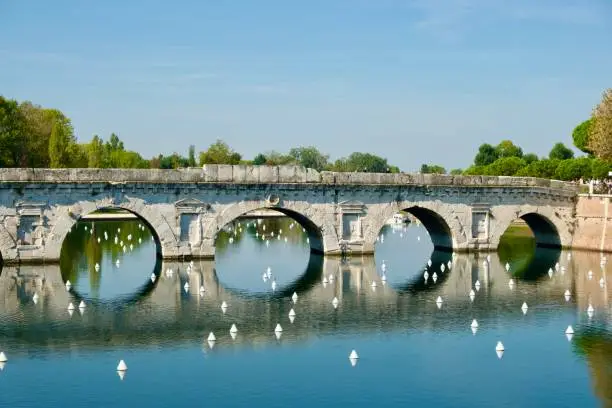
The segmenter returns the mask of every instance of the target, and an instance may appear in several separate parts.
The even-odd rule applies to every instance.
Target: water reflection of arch
[[[510,267],[509,273],[514,277],[527,281],[536,281],[546,276],[551,267],[554,271],[556,264],[560,261],[562,250],[560,247],[544,247],[536,246],[534,250],[528,258],[515,260],[505,251],[500,251],[499,256],[500,262],[505,266],[507,262]]]
[[[236,297],[242,298],[246,300],[269,299],[279,299],[291,297],[294,292],[300,295],[307,292],[313,288],[321,279],[323,271],[323,261],[324,257],[318,254],[310,254],[309,260],[305,270],[297,279],[289,284],[282,287],[275,291],[260,293],[252,293],[229,287],[224,287],[224,291]],[[218,286],[222,286],[218,279],[218,275],[214,269],[214,278]]]
[[[430,259],[432,263],[431,268],[425,263],[418,274],[407,282],[395,288],[399,293],[409,293],[414,294],[420,292],[436,291],[449,279],[455,268],[453,266],[453,256],[451,252],[440,250],[434,250],[431,255]],[[437,278],[435,283],[432,281],[432,276],[435,271]],[[429,276],[427,280],[425,280],[423,274],[427,270]],[[441,271],[441,265],[444,265],[444,272]],[[448,263],[450,262],[452,266],[449,268]]]

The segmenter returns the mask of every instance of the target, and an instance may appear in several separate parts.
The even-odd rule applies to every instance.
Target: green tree
[[[555,173],[555,178],[567,181],[575,181],[581,178],[586,179],[591,179],[591,159],[584,157],[575,159],[568,159],[560,161]]]
[[[270,151],[265,154],[266,161],[265,164],[273,166],[284,165],[293,165],[297,164],[296,160],[293,156],[283,154],[275,151]]]
[[[217,140],[215,143],[211,144],[207,151],[200,152],[199,163],[201,166],[205,164],[239,164],[241,160],[241,155],[231,149],[226,143],[221,140]]]
[[[387,159],[368,153],[355,152],[346,158],[339,159],[334,163],[333,170],[335,171],[358,172],[385,173],[392,170],[387,162]]]
[[[420,173],[425,174],[446,174],[446,170],[444,167],[437,165],[432,165],[422,164],[421,166]]]
[[[599,180],[607,178],[610,171],[612,171],[612,162],[606,161],[599,159],[595,158],[591,160],[591,178]]]
[[[497,160],[488,166],[486,170],[488,175],[505,176],[511,176],[515,175],[518,171],[527,166],[524,160],[518,157],[514,156],[507,157],[501,157]]]
[[[196,164],[195,151],[195,147],[194,145],[190,145],[189,147],[188,156],[188,166],[191,167],[195,167],[197,163]]]
[[[463,174],[463,170],[459,168],[455,168],[457,169],[453,169],[448,173],[451,175],[459,175]]]
[[[549,154],[549,159],[556,159],[563,160],[570,159],[574,157],[574,155],[573,151],[564,145],[563,143],[559,142],[554,145]]]
[[[539,160],[538,156],[536,154],[532,153],[528,153],[528,154],[523,155],[523,159],[528,165],[534,162]]]
[[[49,150],[50,166],[53,168],[64,168],[70,166],[70,154],[73,150],[73,145],[75,141],[70,123],[64,116],[59,113],[53,126],[49,140]]]
[[[486,143],[480,146],[474,160],[474,166],[484,166],[488,165],[492,163],[499,158],[499,155],[495,148],[491,145]]]
[[[22,118],[19,111],[19,104],[14,100],[10,100],[0,97],[0,167],[14,167],[19,166],[22,154],[20,144],[20,137],[23,124]]]
[[[88,163],[88,167],[93,168],[102,168],[104,163],[104,153],[105,153],[103,141],[98,135],[94,135],[91,142],[89,144],[87,149]]]
[[[605,91],[601,101],[594,110],[592,117],[592,125],[590,129],[590,134],[589,147],[597,158],[612,161],[612,88]]]
[[[253,165],[264,165],[267,163],[267,159],[265,155],[261,153],[260,153],[256,155],[252,162]]]
[[[311,146],[307,147],[299,147],[290,149],[289,154],[294,160],[302,166],[320,171],[324,169],[328,164],[329,156],[322,154],[316,147]]]
[[[593,154],[592,150],[589,148],[590,142],[590,136],[592,124],[592,119],[589,119],[579,124],[573,131],[572,136],[573,142],[576,147],[585,153],[589,154]]]
[[[523,152],[521,148],[515,145],[512,141],[508,140],[503,140],[497,145],[495,149],[499,158],[516,157],[520,158],[523,156]]]

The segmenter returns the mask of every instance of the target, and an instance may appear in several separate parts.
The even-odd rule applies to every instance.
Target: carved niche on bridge
[[[350,241],[359,241],[363,240],[362,222],[362,218],[365,214],[365,204],[359,201],[350,200],[339,203],[342,219],[342,239]]]
[[[27,246],[42,246],[45,226],[43,217],[45,204],[43,203],[20,202],[16,204],[17,222],[17,244],[22,247]]]
[[[178,200],[175,204],[176,219],[179,239],[179,241],[188,243],[194,245],[201,241],[202,233],[202,215],[210,210],[211,206],[208,204],[196,199],[188,199]]]
[[[490,208],[488,204],[474,204],[471,209],[472,219],[472,238],[482,241],[486,242],[489,238]]]

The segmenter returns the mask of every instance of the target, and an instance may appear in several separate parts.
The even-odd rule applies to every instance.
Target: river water
[[[188,263],[155,261],[156,243],[149,230],[137,221],[79,222],[65,241],[60,265],[4,267],[0,275],[0,349],[9,358],[0,371],[0,407],[230,406],[307,407],[433,406],[439,407],[583,407],[612,406],[612,334],[605,266],[600,266],[600,254],[534,249],[530,238],[510,237],[495,255],[465,255],[434,251],[425,229],[417,225],[384,227],[374,257],[326,258],[310,254],[306,233],[290,218],[240,219],[218,235],[216,260]],[[123,359],[129,370],[117,373],[117,363]],[[564,333],[570,324],[576,332],[570,337]],[[503,354],[495,351],[499,340],[505,347]],[[349,360],[352,349],[360,358]],[[216,341],[207,340],[212,331]],[[479,327],[470,328],[475,318]],[[234,323],[238,332],[229,333]]]

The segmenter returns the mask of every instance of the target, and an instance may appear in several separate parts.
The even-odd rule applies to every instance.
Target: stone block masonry
[[[139,216],[153,231],[157,239],[159,256],[165,259],[214,258],[216,234],[221,228],[247,212],[262,209],[274,209],[294,218],[306,228],[313,251],[331,255],[349,251],[353,253],[373,253],[378,235],[386,220],[402,209],[411,212],[426,227],[436,247],[459,251],[486,251],[495,250],[504,231],[513,220],[521,217],[531,226],[540,245],[572,247],[577,221],[576,214],[577,184],[543,179],[507,177],[319,172],[298,166],[207,165],[202,168],[171,170],[111,169],[0,169],[0,253],[5,263],[58,261],[65,235],[79,218],[101,208],[123,208]],[[189,225],[189,231],[181,231],[181,226]]]

